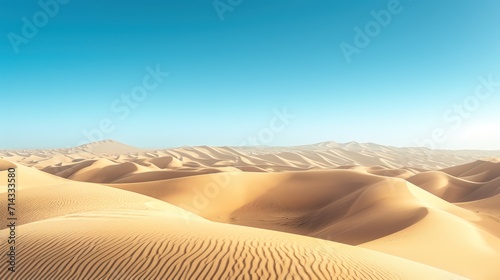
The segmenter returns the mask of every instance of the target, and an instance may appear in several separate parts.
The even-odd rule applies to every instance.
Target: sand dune
[[[19,183],[19,253],[23,255],[16,274],[6,274],[5,263],[0,264],[0,279],[303,279],[462,279],[496,279],[500,272],[500,175],[499,151],[433,151],[421,148],[397,148],[373,144],[325,142],[307,146],[254,148],[250,147],[184,147],[172,149],[140,149],[109,140],[73,148],[49,150],[0,151],[0,197],[6,200],[6,169],[16,166]],[[3,224],[1,234],[8,234]]]
[[[417,185],[429,192],[450,202],[462,202],[483,199],[500,194],[500,163],[493,161],[476,161],[471,163],[444,169],[440,171],[433,171],[423,172],[407,179],[408,181]]]
[[[364,249],[321,240],[256,229],[220,224],[201,219],[178,208],[142,195],[93,184],[62,180],[63,183],[53,185],[37,184],[23,191],[23,204],[27,207],[18,210],[23,213],[19,226],[20,235],[16,245],[23,257],[14,274],[7,271],[5,261],[0,266],[0,279],[233,279],[247,278],[286,279],[299,277],[303,279],[419,279],[424,276],[429,279],[460,279],[457,275],[414,262]],[[44,176],[34,169],[18,166],[18,176],[27,177],[31,175]],[[2,176],[11,164],[2,160]],[[7,235],[6,228],[0,232]]]
[[[487,182],[500,177],[500,163],[496,160],[481,160],[459,166],[456,166],[444,169],[442,171],[451,175],[465,179],[480,182]]]
[[[62,167],[86,160],[106,159],[121,163],[132,161],[140,165],[149,166],[153,164],[162,169],[168,168],[175,169],[184,166],[196,168],[201,167],[212,167],[237,166],[245,168],[266,166],[266,171],[280,171],[307,170],[313,168],[329,169],[333,166],[353,165],[364,166],[372,166],[379,165],[391,169],[414,168],[431,170],[442,169],[483,159],[500,158],[500,151],[459,151],[431,150],[424,148],[401,148],[384,146],[371,143],[363,144],[354,142],[342,144],[333,142],[326,142],[313,145],[290,147],[210,147],[206,146],[194,147],[185,147],[169,149],[141,149],[133,147],[111,140],[106,140],[73,148],[48,150],[34,150],[0,151],[0,158],[17,162],[40,169],[51,167]],[[53,169],[47,168],[47,172],[52,173],[62,169]]]
[[[21,179],[18,188],[21,202],[17,204],[17,211],[23,214],[18,217],[17,224],[21,225],[44,220],[50,218],[62,216],[72,213],[109,209],[122,209],[145,210],[167,209],[173,213],[178,212],[185,216],[192,216],[201,220],[201,218],[172,205],[156,199],[138,194],[119,190],[101,185],[71,181],[56,177],[31,168],[17,164],[17,177]],[[0,173],[4,176],[6,168],[9,164],[5,161],[0,161]],[[2,187],[0,195],[6,196],[6,188]],[[1,224],[0,229],[5,229],[7,224]]]
[[[402,179],[384,177],[353,170],[320,171],[269,173],[236,173],[207,175],[154,182],[111,185],[117,188],[138,192],[173,204],[211,220],[215,221],[287,232],[376,249],[417,261],[473,278],[487,279],[500,273],[494,264],[500,262],[500,223],[482,223],[482,216],[441,199]],[[479,262],[464,265],[472,257]],[[430,251],[433,255],[432,259],[424,256]],[[446,248],[461,248],[460,252]],[[483,272],[484,265],[491,268]],[[447,236],[453,232],[453,238]],[[427,231],[420,233],[424,227]]]
[[[410,182],[437,196],[442,198],[450,202],[458,202],[467,201],[469,196],[474,192],[484,186],[484,183],[475,182],[455,177],[439,171],[430,171],[426,172],[423,172],[407,179]]]
[[[490,218],[500,222],[500,195],[496,195],[484,199],[472,201],[473,202],[466,202],[458,204],[457,205],[461,206],[461,207],[479,212],[478,210],[490,214],[488,218]]]
[[[457,276],[428,266],[368,250],[326,241],[280,233],[200,221],[188,222],[179,218],[165,217],[160,213],[146,213],[129,211],[83,213],[26,225],[19,228],[23,233],[18,245],[23,252],[23,259],[14,277],[6,271],[4,262],[1,266],[0,278],[5,279],[157,279],[339,279],[423,279],[462,279]]]

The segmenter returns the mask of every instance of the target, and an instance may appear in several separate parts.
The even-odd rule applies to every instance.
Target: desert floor
[[[500,279],[500,161],[500,152],[476,151],[433,151],[423,148],[400,148],[369,144],[329,142],[306,146],[276,148],[192,147],[146,150],[107,140],[69,149],[0,151],[0,195],[2,219],[0,236],[8,237],[10,230],[5,222],[8,168],[16,168],[17,254],[16,271],[11,273],[5,254],[0,264],[0,279],[234,279]],[[3,240],[2,249],[8,246]]]

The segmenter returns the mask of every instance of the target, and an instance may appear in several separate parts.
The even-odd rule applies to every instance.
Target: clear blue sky
[[[215,8],[212,0],[115,1],[73,0],[65,4],[51,0],[45,9],[35,1],[0,0],[0,111],[0,149],[62,147],[74,146],[90,139],[109,138],[140,147],[167,147],[187,145],[291,145],[330,141],[357,141],[399,146],[423,145],[454,149],[463,148],[500,149],[500,63],[500,2],[496,0],[417,0],[360,1],[346,0],[245,0],[233,7],[229,5],[238,1],[220,0]],[[494,81],[480,89],[480,99],[474,95],[481,76]],[[275,110],[282,111],[284,107],[293,118],[282,120],[276,117]],[[158,67],[169,76],[160,73],[158,81],[147,75]],[[355,50],[347,58],[344,54],[346,45]],[[380,23],[374,23],[373,11],[380,13]],[[366,34],[366,27],[371,35],[359,35],[356,26]],[[133,92],[138,98],[125,101]],[[368,36],[369,43],[360,39],[355,37]],[[143,79],[149,89],[144,93]],[[454,104],[464,104],[462,111]]]

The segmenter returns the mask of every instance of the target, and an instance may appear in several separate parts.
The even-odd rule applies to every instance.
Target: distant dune
[[[151,169],[176,169],[187,170],[191,169],[233,167],[241,170],[249,168],[255,171],[287,171],[329,168],[333,166],[382,166],[387,169],[415,168],[429,170],[434,170],[452,167],[480,160],[494,161],[495,158],[500,158],[500,151],[462,151],[432,150],[425,148],[403,148],[384,146],[371,143],[364,144],[353,142],[343,144],[332,142],[326,142],[312,145],[289,147],[210,147],[206,146],[165,149],[142,149],[130,146],[111,140],[105,140],[73,148],[45,150],[30,150],[0,151],[0,158],[17,162],[40,169],[47,168],[47,172],[54,174],[71,167],[77,163],[88,165],[84,161],[103,159],[116,163],[133,162]]]
[[[109,140],[69,149],[22,151],[0,151],[0,196],[6,200],[6,169],[16,166],[19,180],[19,255],[18,273],[9,274],[3,261],[0,265],[0,279],[457,279],[495,279],[500,273],[500,164],[500,151],[433,151],[422,148],[397,148],[371,144],[326,142],[308,146],[273,148],[227,147],[191,147],[151,150],[137,148]],[[1,224],[1,235],[8,236],[6,226]]]

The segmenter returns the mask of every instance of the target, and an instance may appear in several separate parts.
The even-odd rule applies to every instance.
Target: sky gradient
[[[316,0],[236,1],[158,1],[59,1],[24,2],[0,0],[0,63],[1,127],[0,149],[72,147],[89,140],[112,139],[140,147],[170,147],[188,145],[294,145],[330,141],[344,142],[353,141],[399,146],[424,146],[449,149],[500,149],[500,2],[495,0],[389,1]],[[348,44],[353,52],[346,57],[345,48]]]

